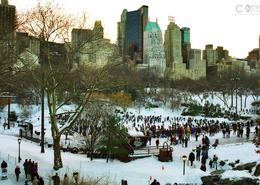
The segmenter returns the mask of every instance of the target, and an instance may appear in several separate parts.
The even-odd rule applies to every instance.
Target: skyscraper
[[[258,56],[258,60],[260,63],[260,36],[259,34],[258,43],[258,47],[259,51]]]
[[[181,32],[179,26],[173,22],[170,22],[168,26],[166,32],[165,30],[164,41],[165,42],[164,44],[165,48],[166,60],[167,67],[173,68],[173,63],[182,63],[182,58],[181,39]]]
[[[94,39],[93,37],[94,40],[100,39],[103,39],[104,37],[104,30],[102,24],[103,23],[99,20],[100,21],[95,21],[93,31],[92,30],[93,34]]]
[[[162,34],[161,30],[157,22],[148,22],[145,28],[144,35],[144,61],[143,63],[148,66],[149,72],[152,72],[158,76],[163,77],[164,75],[165,70],[166,66],[165,55],[163,43]]]
[[[171,21],[168,26],[164,36],[164,44],[166,59],[167,74],[169,78],[178,79],[179,79],[186,75],[186,64],[183,63],[182,52],[182,45],[181,40],[182,42],[181,32],[180,28],[175,22]]]
[[[128,10],[124,9],[121,15],[121,20],[122,21],[118,22],[117,35],[117,44],[119,49],[119,53],[123,56],[126,54],[124,53],[126,49],[125,48],[125,32],[126,16],[127,11]]]
[[[15,38],[16,20],[15,12],[16,12],[15,6],[9,5],[7,0],[1,0],[0,11],[0,39],[2,50],[6,48],[8,46],[13,45]],[[5,43],[4,45],[2,44]]]
[[[142,7],[137,10],[128,12],[127,10],[123,10],[122,14],[121,15],[121,21],[118,25],[118,44],[120,51],[120,53],[124,56],[128,56],[133,60],[138,63],[142,63],[143,61],[143,35],[145,28],[145,27],[148,22],[148,6],[143,5]]]
[[[1,59],[0,60],[9,60],[12,55],[14,52],[15,33],[16,27],[16,7],[11,5],[8,5],[8,1],[7,0],[3,0],[1,1],[0,10],[0,57]]]
[[[206,64],[207,66],[211,66],[215,64],[215,60],[214,53],[213,45],[211,44],[209,44],[205,46],[204,55],[204,59],[206,60]]]
[[[189,68],[188,73],[189,71],[189,77],[192,79],[197,80],[197,79],[206,77],[206,66],[205,61],[201,59],[201,50],[199,49],[191,49],[190,51]]]
[[[101,21],[95,21],[94,27],[93,30],[87,29],[73,29],[72,32],[71,44],[73,48],[75,51],[75,56],[74,60],[77,65],[93,65],[93,67],[100,67],[105,65],[112,60],[112,58],[117,52],[115,45],[111,44],[109,39],[105,39],[104,36],[104,30]]]
[[[258,57],[258,61],[256,63],[256,70],[260,72],[260,34],[259,36],[259,46],[258,50],[259,48]]]
[[[182,40],[181,38],[182,44],[182,53],[183,61],[186,65],[187,68],[189,68],[189,56],[191,47],[190,38],[190,28],[184,27],[182,28],[181,29],[181,34],[182,38],[181,36]]]

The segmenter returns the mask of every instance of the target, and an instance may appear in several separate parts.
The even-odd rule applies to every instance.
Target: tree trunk
[[[249,96],[245,95],[244,103],[244,107],[246,110],[247,98]]]
[[[90,146],[90,151],[91,149],[90,154],[90,158],[91,162],[93,160],[94,146],[93,142],[94,144],[93,139],[91,135]]]
[[[109,151],[107,151],[106,162],[107,164],[109,160]]]
[[[60,137],[59,135],[55,137],[53,137],[53,141],[54,157],[54,170],[58,170],[63,167],[61,155]]]
[[[233,97],[233,91],[231,91],[231,108],[233,108],[233,99],[234,95]]]
[[[241,93],[240,100],[240,104],[241,102],[240,107],[240,111],[242,111],[243,103],[243,98],[242,100],[243,97]]]

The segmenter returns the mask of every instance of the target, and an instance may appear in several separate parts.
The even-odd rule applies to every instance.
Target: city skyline
[[[87,12],[89,19],[87,25],[93,25],[95,20],[101,20],[104,27],[104,33],[106,38],[110,39],[114,44],[117,39],[117,23],[124,8],[130,11],[137,9],[143,5],[149,5],[149,15],[150,21],[154,21],[157,19],[163,33],[164,34],[168,24],[168,16],[174,16],[176,24],[177,24],[181,27],[190,27],[191,41],[192,48],[204,49],[206,44],[213,44],[215,49],[218,46],[222,46],[230,51],[230,55],[239,58],[245,58],[250,50],[258,47],[258,39],[260,32],[260,27],[255,26],[260,16],[260,12],[255,9],[250,12],[250,15],[245,9],[247,5],[260,5],[260,3],[254,0],[250,1],[224,2],[224,0],[209,2],[205,0],[192,1],[188,0],[180,1],[172,1],[166,0],[163,2],[155,0],[151,1],[147,0],[134,0],[130,1],[122,0],[121,1],[117,0],[106,1],[98,0],[93,2],[80,0],[74,0],[72,4],[70,1],[55,0],[55,2],[63,6],[65,10],[73,14],[78,15],[83,12]],[[10,0],[9,4],[17,6],[17,11],[24,11],[36,5],[37,1],[33,0],[27,0],[25,3],[17,0]],[[42,0],[39,2],[43,2],[46,0]],[[239,43],[243,43],[238,46]]]

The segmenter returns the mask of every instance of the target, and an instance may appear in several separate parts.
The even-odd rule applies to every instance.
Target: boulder
[[[201,177],[201,179],[203,183],[203,185],[215,185],[215,182],[219,182],[220,178],[219,176],[215,175],[209,175],[211,176],[207,176]]]
[[[228,179],[224,179],[219,182],[218,185],[256,185],[258,180],[257,179],[245,178],[241,178],[243,179],[234,180]]]
[[[233,168],[233,170],[241,170],[239,171],[244,170],[248,170],[251,174],[252,170],[256,164],[256,162],[251,162],[253,163],[248,163],[241,165],[239,165]]]
[[[202,182],[203,185],[256,185],[258,183],[258,179],[244,178],[234,180],[232,179],[220,179],[220,177],[216,175],[212,175],[210,176],[206,176],[201,178]]]
[[[214,171],[213,171],[209,174],[214,175],[222,175],[224,172],[224,170],[216,170]]]

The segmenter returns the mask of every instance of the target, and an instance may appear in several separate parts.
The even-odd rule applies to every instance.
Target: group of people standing
[[[206,171],[206,167],[207,159],[209,159],[208,153],[210,146],[210,141],[208,137],[204,135],[203,135],[201,140],[202,144],[199,144],[196,148],[191,151],[188,157],[188,159],[190,163],[191,166],[193,166],[195,160],[201,163],[200,169],[203,171]],[[216,168],[217,170],[217,164],[218,158],[215,154],[212,159],[209,160],[209,164],[210,168]],[[214,145],[216,147],[218,144],[218,140],[216,140],[214,144],[212,146]]]
[[[42,177],[39,176],[38,171],[38,163],[35,162],[30,159],[26,159],[23,165],[25,176],[26,177],[25,184],[28,184],[28,181],[31,181],[32,183],[32,185],[44,185],[44,181]],[[21,172],[20,167],[16,165],[15,172],[17,183],[19,180],[19,176]]]

